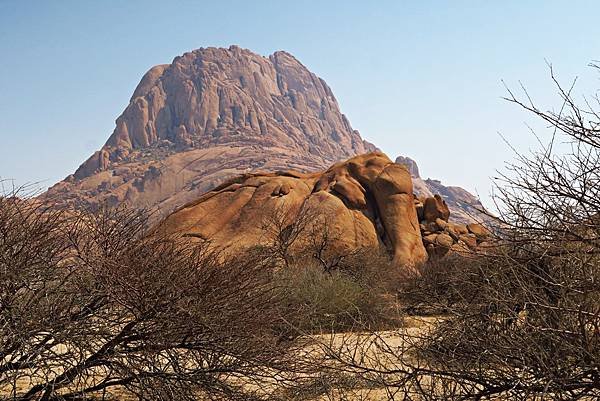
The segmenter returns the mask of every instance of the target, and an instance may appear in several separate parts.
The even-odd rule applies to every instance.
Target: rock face
[[[448,207],[446,203],[439,194],[436,194],[432,197],[426,198],[423,203],[423,218],[427,223],[435,222],[439,219],[446,222],[449,220],[450,212]]]
[[[407,168],[412,177],[416,178],[420,178],[419,168],[418,167],[417,162],[412,159],[408,157],[402,156],[398,156],[395,161],[395,163],[403,165]]]
[[[260,244],[264,231],[259,221],[274,215],[282,208],[290,211],[292,221],[303,210],[317,211],[322,218],[314,219],[322,224],[326,222],[332,247],[338,250],[349,250],[364,247],[383,248],[390,254],[396,266],[410,271],[425,261],[427,256],[421,237],[410,175],[406,168],[393,162],[379,151],[350,158],[322,172],[306,174],[291,171],[279,173],[248,174],[205,194],[197,200],[172,213],[157,228],[167,233],[177,233],[190,238],[208,239],[223,247],[237,248]]]
[[[313,171],[326,168],[335,161],[377,149],[363,140],[340,111],[332,91],[323,80],[308,70],[290,54],[281,51],[265,58],[237,46],[227,48],[202,48],[175,58],[171,64],[154,66],[144,75],[124,112],[116,119],[116,128],[104,146],[80,166],[74,174],[50,189],[45,196],[58,200],[67,206],[96,208],[101,203],[116,204],[125,203],[135,207],[156,207],[166,213],[196,198],[225,179],[257,169],[267,170],[294,169],[301,171]]]
[[[445,186],[439,180],[431,179],[424,179],[420,176],[419,169],[416,162],[411,158],[403,156],[398,156],[395,162],[406,166],[409,170],[412,178],[415,195],[423,201],[436,195],[441,197],[451,214],[454,221],[465,224],[476,222],[485,222],[489,219],[479,211],[485,209],[479,199],[464,189],[456,186]]]
[[[325,171],[313,173],[302,173],[290,170],[272,173],[248,173],[225,183],[172,213],[155,228],[164,234],[176,234],[196,240],[209,240],[218,247],[238,251],[243,248],[264,244],[269,241],[264,223],[277,216],[285,215],[285,224],[279,223],[280,232],[275,235],[284,235],[285,230],[292,230],[292,223],[303,219],[302,214],[309,216],[310,226],[303,231],[306,237],[326,231],[332,253],[342,254],[361,248],[383,249],[391,256],[394,265],[410,274],[418,272],[418,267],[428,258],[441,258],[450,252],[467,256],[479,253],[483,245],[492,239],[492,233],[483,225],[471,222],[464,224],[454,218],[445,200],[438,194],[420,199],[414,195],[413,178],[405,163],[394,163],[382,152],[373,152],[354,157],[334,165]]]

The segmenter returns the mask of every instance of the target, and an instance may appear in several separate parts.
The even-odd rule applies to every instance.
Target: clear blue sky
[[[557,105],[544,60],[551,60],[563,82],[580,75],[580,92],[590,94],[598,87],[598,77],[586,64],[600,57],[600,1],[299,1],[55,1],[0,0],[0,176],[22,183],[40,181],[42,186],[50,185],[68,175],[108,138],[141,76],[153,65],[171,62],[175,56],[198,47],[239,45],[267,56],[279,48],[290,52],[331,86],[343,110],[357,130],[392,157],[401,154],[416,158],[424,176],[438,178],[448,185],[461,185],[487,199],[490,189],[490,178],[513,154],[498,135],[499,131],[518,149],[525,150],[536,145],[525,124],[535,124],[533,118],[500,99],[505,93],[501,80],[516,88],[521,79],[542,106]]]

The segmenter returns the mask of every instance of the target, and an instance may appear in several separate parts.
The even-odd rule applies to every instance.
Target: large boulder
[[[474,234],[477,238],[482,239],[483,239],[489,236],[489,230],[482,225],[477,223],[472,223],[467,225],[467,228],[470,233]]]
[[[424,206],[423,215],[425,222],[435,222],[437,218],[448,222],[450,214],[449,208],[446,203],[441,197],[440,195],[436,194],[434,196],[426,199],[423,204]]]
[[[210,239],[214,244],[233,250],[260,244],[264,237],[264,226],[260,223],[285,207],[293,219],[304,210],[316,211],[324,219],[314,219],[320,224],[326,224],[332,248],[341,252],[361,248],[381,248],[388,252],[397,267],[411,273],[426,260],[427,256],[421,237],[414,201],[410,174],[405,167],[394,163],[384,153],[374,152],[351,158],[335,165],[323,172],[308,174],[292,172],[248,174],[214,190],[169,215],[158,227],[162,232],[181,235],[190,238]]]

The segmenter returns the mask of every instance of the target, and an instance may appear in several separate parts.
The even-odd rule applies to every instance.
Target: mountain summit
[[[142,78],[123,113],[116,119],[116,127],[103,147],[86,160],[72,175],[50,188],[44,196],[65,207],[96,209],[103,204],[110,206],[126,204],[132,207],[157,209],[161,217],[194,200],[228,179],[251,172],[292,170],[306,172],[325,170],[338,161],[377,150],[375,146],[363,140],[340,110],[334,94],[327,84],[287,52],[278,51],[267,58],[236,46],[226,48],[201,48],[176,57],[172,63],[153,67]],[[445,187],[435,180],[421,180],[415,161],[400,157],[396,162],[407,165],[411,173],[417,195],[426,197],[436,193],[444,194],[455,217],[465,221],[473,220],[462,211],[470,212],[480,205],[474,197],[460,188]]]
[[[342,113],[329,86],[288,53],[281,51],[265,57],[236,46],[225,48],[201,48],[176,57],[171,64],[154,66],[142,78],[125,110],[116,120],[116,127],[104,146],[81,165],[74,174],[52,187],[46,195],[70,206],[96,208],[100,203],[117,204],[123,202],[135,207],[158,207],[165,213],[195,198],[227,178],[254,170],[288,170],[310,171],[327,168],[333,162],[377,149],[363,139]]]

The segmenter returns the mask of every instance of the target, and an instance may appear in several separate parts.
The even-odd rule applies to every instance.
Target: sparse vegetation
[[[537,108],[525,91],[525,101],[521,101],[510,91],[508,99],[540,117],[552,126],[554,135],[551,143],[530,155],[519,155],[518,159],[498,181],[499,216],[496,243],[475,258],[447,258],[426,265],[423,276],[404,287],[401,298],[413,303],[413,308],[444,313],[430,328],[415,333],[399,332],[392,341],[376,333],[359,349],[347,338],[344,346],[331,347],[328,352],[344,370],[365,378],[373,384],[412,399],[444,400],[453,399],[513,399],[518,400],[549,399],[558,400],[597,399],[600,395],[600,285],[600,153],[599,116],[588,101],[585,109],[578,107],[571,94],[571,89],[563,89],[551,74],[564,103],[559,112],[544,112]],[[559,140],[568,143],[567,151],[560,151]]]
[[[201,245],[181,244],[177,239],[146,235],[146,217],[141,213],[119,210],[71,215],[50,210],[35,202],[10,197],[0,199],[0,379],[3,397],[15,400],[73,400],[119,392],[140,399],[194,400],[203,394],[212,399],[251,399],[254,395],[241,385],[242,381],[260,382],[299,364],[285,358],[288,346],[279,340],[275,325],[282,313],[265,259],[246,255],[242,258],[229,257]]]
[[[362,390],[385,399],[465,400],[470,399],[594,399],[600,397],[600,115],[592,108],[579,108],[570,93],[557,84],[564,106],[558,113],[542,112],[525,93],[525,102],[510,92],[507,99],[540,117],[554,128],[553,142],[531,155],[522,155],[498,181],[499,216],[494,239],[476,254],[454,254],[430,260],[419,277],[399,278],[387,256],[367,249],[334,249],[326,219],[312,209],[290,210],[283,207],[261,221],[263,243],[236,255],[220,250],[206,238],[202,242],[150,232],[145,214],[121,209],[88,213],[60,212],[35,200],[7,196],[0,199],[0,390],[5,399],[25,401],[77,400],[117,394],[142,400],[238,399],[243,400],[305,400],[327,395],[334,398]],[[420,325],[405,325],[409,315],[427,316]],[[559,137],[569,142],[568,152],[556,150]]]
[[[355,277],[349,271],[339,270],[325,272],[320,265],[314,263],[301,266],[295,266],[281,270],[275,277],[280,282],[284,301],[289,309],[288,314],[295,329],[308,333],[322,333],[369,328],[384,328],[388,325],[398,324],[399,316],[393,301],[385,292],[380,281],[375,277]]]

